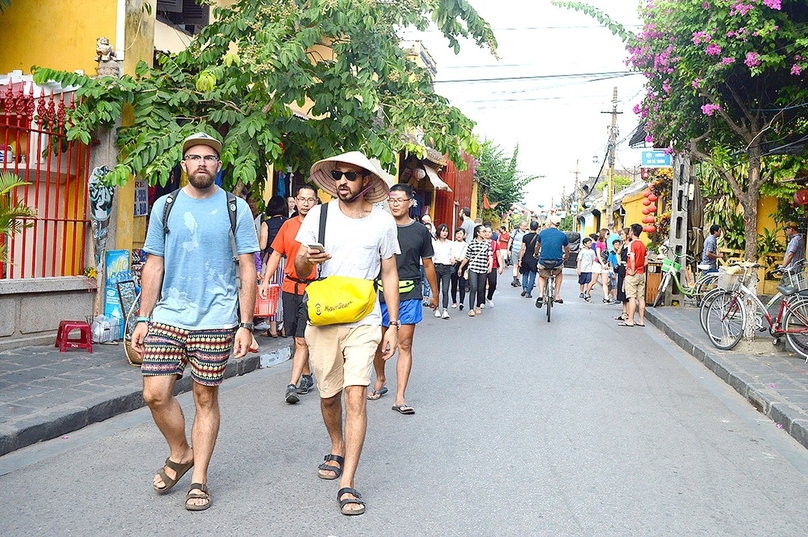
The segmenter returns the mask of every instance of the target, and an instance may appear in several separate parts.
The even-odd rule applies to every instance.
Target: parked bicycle
[[[795,288],[801,291],[808,289],[808,281],[806,281],[803,269],[807,260],[802,260],[789,267],[780,267],[772,273],[780,276],[781,280],[778,288],[785,287]],[[707,333],[706,315],[712,301],[719,295],[726,291],[717,285],[702,297],[699,317],[701,326],[704,332]],[[765,304],[765,311],[773,313],[776,305],[778,307],[784,295],[779,291]],[[759,321],[759,329],[766,330],[762,325],[762,315]],[[728,266],[734,266],[738,265],[736,262]]]
[[[778,290],[782,297],[776,317],[772,317],[767,308],[751,289],[747,287],[752,271],[761,266],[753,263],[743,263],[738,265],[743,271],[735,273],[722,272],[719,277],[719,286],[725,290],[717,294],[708,307],[706,318],[707,333],[713,345],[720,349],[727,350],[731,349],[743,338],[747,325],[747,303],[754,309],[754,316],[759,329],[766,330],[761,321],[766,320],[770,333],[774,339],[774,344],[778,344],[783,335],[794,351],[808,360],[808,291],[801,291],[795,287],[778,286]]]
[[[652,305],[656,307],[661,304],[664,296],[672,281],[675,285],[674,290],[678,289],[679,293],[695,301],[698,306],[703,296],[715,287],[718,276],[717,272],[700,273],[692,285],[683,285],[679,280],[678,275],[681,269],[681,265],[674,260],[667,258],[663,259],[662,268],[663,275],[660,282],[655,299]],[[706,270],[710,266],[700,264],[696,267],[701,270]],[[692,263],[694,258],[690,256],[685,257],[688,264]]]

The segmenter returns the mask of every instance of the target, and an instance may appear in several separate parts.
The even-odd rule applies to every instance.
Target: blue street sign
[[[651,151],[642,151],[641,162],[641,167],[652,168],[671,167],[671,155],[662,150],[655,150]]]

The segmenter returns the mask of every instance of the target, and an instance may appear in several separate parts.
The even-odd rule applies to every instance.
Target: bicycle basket
[[[780,281],[780,286],[793,287],[799,290],[804,290],[808,289],[808,282],[805,277],[805,273],[801,271],[796,273],[784,273]]]
[[[728,291],[735,291],[741,286],[741,278],[743,275],[743,270],[733,270],[740,267],[731,267],[727,269],[720,267],[717,283],[717,287]]]
[[[678,273],[681,269],[681,265],[672,260],[668,259],[663,259],[662,266],[662,272],[668,272],[672,271]]]

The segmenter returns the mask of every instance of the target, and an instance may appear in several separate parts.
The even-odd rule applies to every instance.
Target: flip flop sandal
[[[391,407],[393,408],[391,409],[395,411],[405,415],[410,415],[415,413],[415,409],[407,405],[395,405]]]
[[[329,454],[324,457],[324,462],[318,466],[318,477],[325,480],[333,480],[339,478],[342,472],[342,467],[344,464],[344,457],[332,454]],[[334,472],[335,476],[326,475],[322,475],[322,471]],[[338,467],[327,463],[331,461],[336,461],[340,466]]]
[[[206,485],[199,483],[192,483],[189,491],[186,496],[185,503],[185,509],[191,511],[202,511],[208,509],[212,504],[212,498]],[[207,503],[201,504],[195,504],[188,502],[193,499],[202,499],[207,500]]]
[[[377,400],[381,398],[383,396],[388,393],[388,389],[385,385],[379,390],[372,390],[371,393],[367,395],[367,399],[370,400]]]
[[[185,464],[177,463],[167,458],[164,466],[157,471],[165,486],[161,488],[159,488],[153,485],[154,490],[159,494],[163,495],[170,491],[183,476],[192,468],[194,464],[193,460]],[[166,466],[176,472],[176,479],[171,479],[165,472]]]
[[[622,321],[618,323],[618,326],[633,327],[636,325],[633,323],[627,323],[624,321]]]
[[[343,515],[349,516],[362,515],[365,511],[365,505],[361,498],[360,492],[352,488],[346,487],[340,489],[337,494],[337,498],[340,506],[340,510]],[[345,505],[360,505],[361,509],[351,510],[346,510]],[[355,497],[342,499],[344,494],[350,494]]]

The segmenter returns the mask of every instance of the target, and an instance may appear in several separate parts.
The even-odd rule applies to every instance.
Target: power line
[[[578,73],[570,74],[562,74],[542,75],[515,77],[484,78],[472,79],[435,80],[435,84],[482,82],[517,81],[572,78],[581,78],[604,77],[612,78],[638,75],[642,74],[638,72],[624,71],[610,71],[608,72]]]

